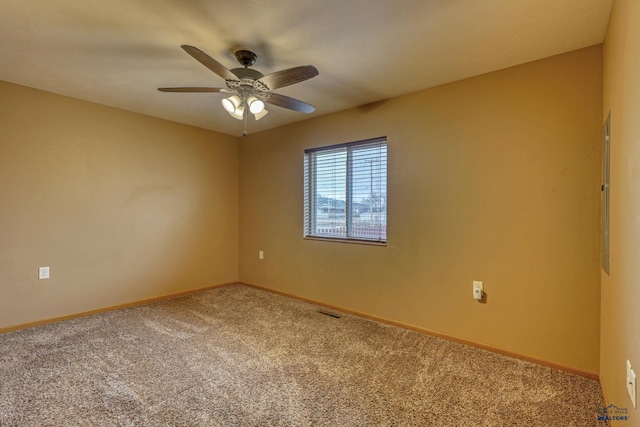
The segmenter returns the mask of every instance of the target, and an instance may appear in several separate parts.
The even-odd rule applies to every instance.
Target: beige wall
[[[620,407],[627,407],[633,422],[619,422],[619,425],[640,426],[640,412],[632,407],[625,386],[626,360],[630,360],[636,374],[640,375],[640,149],[640,27],[640,3],[636,0],[615,0],[604,48],[604,96],[603,123],[610,110],[611,116],[611,259],[610,276],[602,272],[601,379],[608,401]]]
[[[249,136],[240,148],[240,280],[253,284],[583,370],[597,374],[599,367],[600,274],[599,269],[599,184],[602,101],[601,46],[596,46],[405,96]],[[388,207],[388,247],[383,247],[304,240],[302,236],[302,165],[303,149],[387,135],[389,148]],[[488,298],[486,305],[472,300],[472,280],[483,280]],[[258,250],[264,250],[265,260],[258,260]]]
[[[0,328],[227,282],[242,281],[587,371],[598,372],[600,299],[599,282],[599,205],[602,59],[598,46],[249,136],[239,144],[236,138],[0,82]],[[305,148],[387,135],[389,142],[389,246],[381,247],[302,240],[302,156]],[[488,298],[485,305],[471,299],[471,280],[483,280]],[[37,281],[37,266],[51,265],[51,280]],[[258,260],[257,250],[265,251],[265,260]]]
[[[76,100],[7,83],[0,82],[0,328],[238,280],[238,142],[237,138]],[[38,266],[51,266],[51,280],[37,281]]]

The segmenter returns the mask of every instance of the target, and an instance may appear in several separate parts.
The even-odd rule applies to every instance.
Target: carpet
[[[0,426],[449,426],[598,426],[597,413],[604,405],[599,383],[576,375],[331,310],[327,316],[324,308],[242,285],[232,285],[179,298],[97,314],[0,335]]]

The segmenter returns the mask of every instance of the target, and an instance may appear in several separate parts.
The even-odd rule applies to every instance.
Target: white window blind
[[[311,237],[386,242],[387,204],[387,146],[386,137],[306,150],[304,168],[304,236]]]

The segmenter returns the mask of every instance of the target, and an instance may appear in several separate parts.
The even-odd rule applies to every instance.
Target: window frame
[[[327,241],[343,243],[350,243],[380,246],[387,246],[387,231],[388,211],[387,207],[388,150],[388,141],[386,136],[307,149],[304,152],[304,165],[303,172],[304,176],[303,231],[303,238],[310,240]],[[374,148],[377,143],[381,150],[384,146],[384,157],[379,156],[374,158],[384,160],[384,170],[381,166],[376,173],[384,173],[384,233],[379,233],[377,238],[368,238],[360,236],[349,236],[353,233],[354,223],[354,213],[352,209],[354,194],[354,172],[353,153],[359,149],[364,149],[368,146]],[[313,234],[313,231],[317,229],[317,175],[318,171],[317,161],[312,161],[314,154],[341,150],[346,148],[345,175],[345,220],[346,236],[336,236]],[[381,226],[382,222],[377,225]]]

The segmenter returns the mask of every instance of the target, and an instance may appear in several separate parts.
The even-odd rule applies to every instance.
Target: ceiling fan
[[[318,70],[312,65],[299,66],[264,75],[256,70],[249,68],[257,61],[257,55],[249,50],[239,50],[235,52],[236,58],[243,68],[228,69],[198,48],[182,44],[181,48],[206,67],[225,80],[227,88],[203,87],[191,87],[157,88],[163,92],[202,92],[232,94],[231,96],[222,100],[223,107],[231,116],[239,120],[243,120],[243,136],[247,137],[248,112],[252,113],[257,121],[269,112],[264,108],[266,103],[304,113],[310,113],[316,110],[314,106],[299,100],[272,92],[272,90],[284,87],[310,79],[318,75]]]

